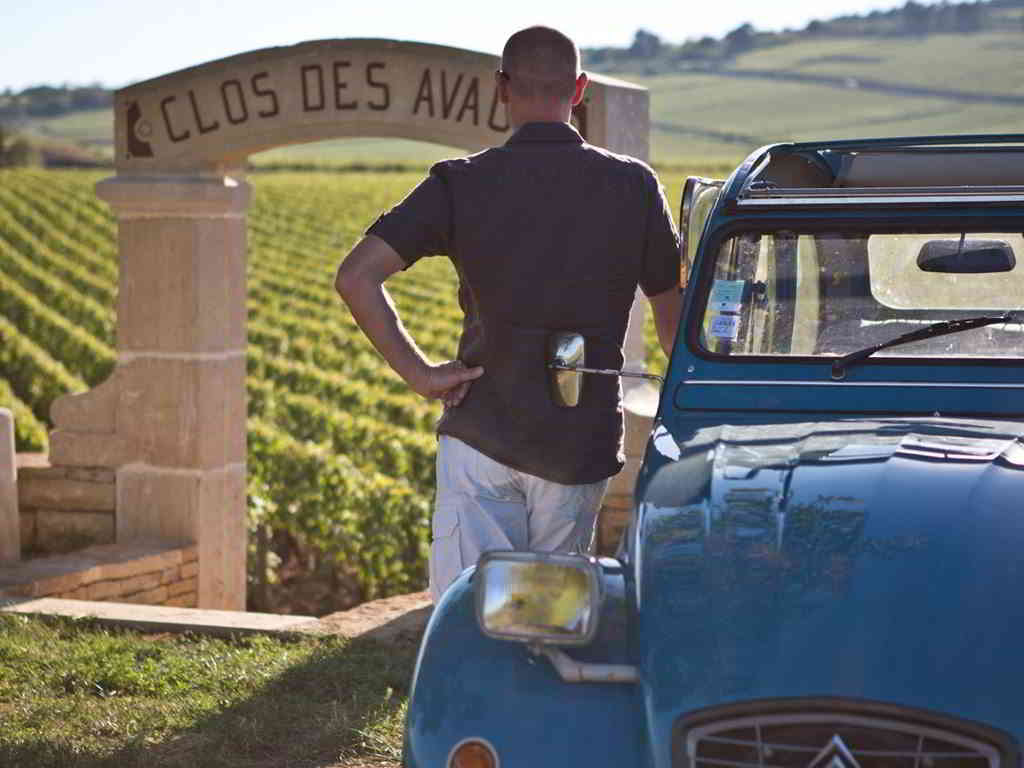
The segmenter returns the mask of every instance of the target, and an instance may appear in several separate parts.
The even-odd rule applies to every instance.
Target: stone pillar
[[[17,562],[20,558],[20,525],[16,481],[17,476],[14,434],[14,418],[10,409],[0,408],[0,564]]]
[[[51,437],[51,464],[116,468],[116,540],[120,543],[154,538],[195,543],[199,551],[198,607],[244,611],[246,546],[245,502],[246,242],[245,217],[249,191],[247,183],[223,176],[123,175],[98,182],[96,193],[113,207],[119,222],[120,271],[117,310],[117,366],[111,378],[89,393],[56,401],[52,414],[57,429]]]
[[[585,101],[584,121],[587,141],[619,153],[627,154],[645,161],[649,159],[650,142],[649,93],[645,88],[603,77],[600,81],[616,87],[594,89]],[[638,289],[631,312],[624,347],[625,369],[641,372],[646,371],[646,354],[643,334],[647,301]],[[643,381],[638,379],[623,379],[624,393],[638,386]]]
[[[610,483],[599,522],[598,545],[602,553],[613,553],[633,505],[633,490],[657,405],[657,391],[643,379],[623,378],[626,466]],[[647,161],[649,156],[649,93],[645,88],[603,77],[602,81],[616,87],[596,90],[585,103],[586,137],[591,143]],[[638,288],[631,310],[623,352],[625,370],[646,372],[646,357],[644,330],[647,301]]]

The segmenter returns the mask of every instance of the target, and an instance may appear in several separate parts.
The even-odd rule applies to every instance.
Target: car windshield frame
[[[845,354],[793,354],[771,353],[734,354],[713,351],[702,342],[703,327],[707,316],[720,248],[730,239],[746,233],[763,235],[787,231],[797,236],[832,234],[840,235],[931,234],[941,237],[957,230],[972,233],[1011,233],[1020,236],[1024,227],[1020,223],[1014,228],[1004,209],[998,216],[986,217],[973,208],[971,215],[960,217],[948,211],[942,216],[916,216],[904,209],[896,216],[857,215],[849,210],[845,216],[823,220],[819,213],[809,215],[805,210],[789,217],[776,214],[766,217],[728,217],[706,231],[698,253],[689,291],[682,340],[690,354],[699,359],[727,364],[784,365],[821,365],[826,375],[835,360],[842,358]],[[973,367],[1022,366],[1024,356],[973,356],[903,355],[895,352],[863,360],[862,365]],[[959,319],[978,314],[1000,314],[1001,310],[948,309],[948,319]],[[1024,299],[1021,307],[1007,308],[1011,313],[1024,310]],[[940,310],[905,310],[909,313]],[[892,337],[900,335],[894,330]]]

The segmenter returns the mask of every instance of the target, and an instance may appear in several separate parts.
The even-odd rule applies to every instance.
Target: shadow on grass
[[[365,636],[350,640],[331,636],[280,644],[282,649],[301,646],[310,650],[305,657],[255,688],[255,692],[196,716],[188,727],[168,730],[145,723],[131,736],[96,742],[55,743],[53,738],[0,746],[0,763],[6,768],[46,766],[80,768],[262,768],[391,767],[400,764],[401,736],[405,705],[422,628],[410,632],[408,616],[400,618]],[[105,709],[98,709],[95,717],[109,717],[114,728],[128,714],[113,711],[114,701]],[[116,704],[131,710],[130,697]],[[139,703],[137,716],[144,719],[148,714]]]

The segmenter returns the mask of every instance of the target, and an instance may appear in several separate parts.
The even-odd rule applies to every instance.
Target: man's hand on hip
[[[479,366],[468,368],[460,361],[456,360],[438,364],[430,364],[426,367],[422,381],[412,383],[414,389],[423,396],[430,399],[440,398],[446,407],[455,407],[460,404],[468,392],[473,380],[479,378],[484,372],[483,367]]]
[[[391,366],[418,394],[430,399],[442,399],[446,407],[459,406],[469,389],[471,382],[483,374],[483,367],[468,368],[459,360],[438,364],[429,362],[406,331],[399,318],[393,302],[383,285],[385,280],[404,266],[401,256],[386,242],[372,234],[359,242],[338,269],[335,284],[340,295],[349,307],[354,318],[370,340]]]

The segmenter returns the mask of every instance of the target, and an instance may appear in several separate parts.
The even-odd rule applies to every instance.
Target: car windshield
[[[1019,233],[964,232],[922,233],[805,233],[778,231],[739,234],[724,241],[715,254],[713,277],[704,289],[706,302],[700,336],[701,344],[710,352],[735,356],[844,356],[941,321],[1000,315],[1024,308],[1024,236]],[[1024,358],[1024,328],[1017,314],[1008,320],[879,350],[874,357]]]

